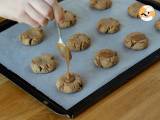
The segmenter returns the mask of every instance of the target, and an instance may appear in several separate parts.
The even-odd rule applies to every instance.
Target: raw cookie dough
[[[43,54],[40,56],[36,57],[32,59],[31,68],[34,73],[48,73],[55,70],[57,67],[57,63],[54,57],[50,54]]]
[[[128,13],[131,17],[135,18],[139,18],[140,16],[139,17],[139,12],[140,8],[145,4],[143,4],[139,2],[136,2],[132,4],[128,7]]]
[[[75,34],[69,38],[69,40],[67,42],[67,46],[69,47],[71,51],[81,51],[86,49],[90,47],[91,43],[91,41],[90,37],[83,33],[77,33]]]
[[[22,44],[31,46],[36,45],[42,42],[43,41],[44,33],[42,29],[38,28],[33,28],[29,29],[21,34],[20,36],[20,40],[22,43]]]
[[[124,45],[128,48],[135,50],[142,50],[148,47],[148,38],[145,36],[146,35],[140,32],[132,32],[134,33],[130,33],[129,36],[128,34],[124,40]]]
[[[94,62],[97,67],[106,68],[110,68],[117,64],[119,60],[117,52],[113,51],[109,49],[103,49],[99,51],[98,51],[95,56],[94,61]]]
[[[119,21],[113,18],[103,18],[100,20],[99,21],[97,24],[97,31],[101,32],[99,33],[112,34],[118,32],[120,29],[120,25]]]
[[[112,1],[110,0],[90,0],[90,7],[98,10],[102,10],[110,8],[112,5]]]
[[[60,23],[59,24],[60,28],[67,28],[72,26],[75,25],[75,24],[77,20],[76,15],[70,11],[66,10],[64,12],[64,20]]]
[[[157,21],[156,21],[155,25],[155,29],[159,31],[160,31],[160,20],[159,20]]]
[[[62,92],[65,93],[72,93],[80,91],[82,89],[83,83],[81,78],[79,74],[75,73],[70,73],[70,77],[68,79],[68,75],[66,72],[66,74],[62,76],[57,80],[56,85],[57,89]]]

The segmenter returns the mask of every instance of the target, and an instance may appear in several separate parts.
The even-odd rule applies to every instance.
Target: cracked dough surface
[[[91,40],[89,36],[83,33],[77,33],[75,34],[69,38],[68,42],[67,40],[67,45],[70,49],[72,51],[81,51],[86,49],[90,47],[91,43]]]
[[[90,0],[90,7],[98,10],[102,10],[110,8],[112,5],[112,1],[110,0]]]
[[[103,49],[99,51],[98,51],[95,56],[94,61],[95,65],[98,67],[104,68],[108,68],[112,67],[117,64],[119,60],[117,52],[113,51],[109,49]]]
[[[160,20],[159,20],[157,21],[156,21],[155,25],[155,29],[159,31],[160,31]]]
[[[148,47],[148,41],[149,41],[145,34],[144,34],[140,32],[132,32],[134,33],[130,33],[129,36],[128,34],[124,40],[124,45],[128,48],[135,50],[142,50]]]
[[[54,57],[50,54],[43,54],[40,56],[36,57],[32,59],[31,68],[34,73],[48,73],[55,70],[57,67],[57,63]]]
[[[119,21],[113,18],[102,18],[102,20],[101,18],[97,24],[97,31],[101,32],[99,33],[112,34],[118,32],[120,29],[120,25]]]
[[[36,45],[42,42],[43,41],[44,33],[42,29],[38,28],[32,28],[30,29],[29,29],[21,34],[20,36],[20,40],[22,44],[30,46]]]
[[[66,10],[64,12],[64,20],[60,23],[59,24],[60,28],[67,28],[72,26],[75,25],[76,21],[77,21],[77,17],[76,16],[73,12]]]
[[[128,7],[128,13],[131,17],[136,18],[140,18],[139,13],[140,8],[145,4],[143,4],[139,2],[136,2],[132,4]]]
[[[68,79],[67,75],[69,75],[67,73],[63,75],[57,80],[56,85],[57,89],[62,92],[65,93],[72,93],[77,92],[81,90],[83,86],[83,83],[81,78],[79,74],[75,73],[70,73],[70,77]]]

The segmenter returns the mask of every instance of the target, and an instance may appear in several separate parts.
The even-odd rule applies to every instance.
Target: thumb
[[[61,23],[59,22],[63,21],[64,17],[64,12],[63,8],[59,5],[57,1],[55,2],[54,2],[53,6],[53,10],[56,22]]]

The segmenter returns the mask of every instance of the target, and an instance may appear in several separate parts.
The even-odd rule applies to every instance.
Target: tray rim
[[[106,84],[101,87],[91,94],[69,109],[68,110],[64,108],[54,101],[52,100],[43,93],[30,84],[22,78],[12,71],[11,71],[4,66],[0,63],[0,73],[1,73],[18,86],[30,94],[42,103],[49,107],[52,110],[56,113],[69,118],[73,118],[75,117],[95,103],[111,93],[129,81],[134,77],[142,72],[153,64],[160,60],[160,48],[154,52],[127,70],[123,72],[119,75]],[[16,24],[17,23],[9,20],[7,20],[0,26],[4,26],[0,28],[0,32],[10,27],[11,26]],[[160,4],[158,5],[156,1],[144,0],[136,0],[153,6],[157,9],[160,10]],[[63,1],[61,0],[60,0],[58,1]]]

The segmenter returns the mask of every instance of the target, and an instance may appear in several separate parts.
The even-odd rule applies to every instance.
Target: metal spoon
[[[61,55],[65,60],[67,64],[67,73],[69,73],[70,60],[72,59],[71,51],[70,50],[65,44],[62,39],[61,34],[61,32],[58,24],[56,21],[56,24],[58,32],[59,39],[57,43],[57,47],[59,51],[59,52]]]
[[[61,35],[61,31],[57,22],[56,24],[58,32],[59,39],[57,43],[57,47],[61,55],[66,61],[70,61],[72,57],[70,49],[66,46],[62,39]]]

